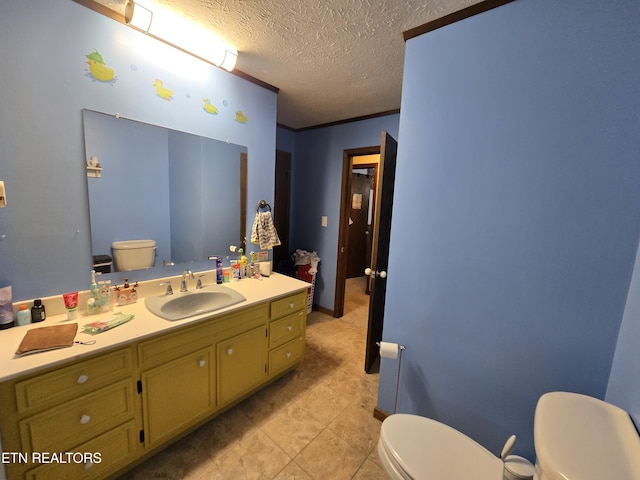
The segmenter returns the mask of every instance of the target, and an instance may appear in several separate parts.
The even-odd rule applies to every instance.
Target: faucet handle
[[[207,275],[203,274],[202,274],[198,276],[197,284],[196,285],[196,289],[202,289],[203,287],[201,278]]]
[[[171,282],[163,282],[158,285],[161,286],[167,285],[165,295],[172,295],[173,293]]]

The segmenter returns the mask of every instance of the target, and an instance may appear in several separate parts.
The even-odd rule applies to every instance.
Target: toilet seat
[[[387,474],[393,477],[410,480],[434,479],[441,480],[458,480],[463,479],[486,480],[502,480],[503,464],[501,460],[483,447],[462,433],[446,425],[428,418],[406,414],[395,414],[386,418],[382,424],[378,449],[379,454]]]

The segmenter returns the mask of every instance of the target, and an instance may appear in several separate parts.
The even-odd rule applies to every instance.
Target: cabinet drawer
[[[138,355],[140,366],[145,367],[153,366],[181,356],[204,346],[213,343],[211,339],[213,332],[209,325],[198,325],[169,333],[157,338],[142,342],[138,346]]]
[[[306,308],[307,298],[306,290],[297,294],[290,296],[271,302],[270,318],[275,319],[296,311]]]
[[[42,452],[49,451],[62,452],[76,444],[86,441],[130,419],[134,416],[134,389],[132,380],[123,380],[113,385],[88,394],[71,401],[28,418],[19,422],[20,432],[23,450],[29,452]]]
[[[270,323],[270,330],[269,345],[271,349],[289,340],[302,335],[305,317],[303,310]]]
[[[43,406],[56,404],[78,397],[129,374],[132,369],[132,353],[130,347],[88,360],[79,362],[69,366],[16,383],[15,388],[17,406],[19,414]]]
[[[103,478],[106,474],[114,472],[129,463],[139,444],[138,438],[138,431],[134,421],[130,421],[107,432],[88,442],[73,448],[73,454],[67,463],[59,463],[53,462],[42,465],[28,472],[26,476],[26,480],[43,480],[58,479],[73,480],[77,479],[87,480],[97,478]],[[43,460],[36,457],[36,461]]]
[[[299,337],[289,342],[274,350],[270,351],[269,356],[269,375],[274,375],[283,371],[291,367],[300,361],[302,358],[304,350],[304,341],[302,337]]]
[[[268,320],[268,302],[267,302],[237,312],[229,314],[222,317],[217,321],[215,326],[217,338],[233,336],[248,330],[260,324],[265,324]]]

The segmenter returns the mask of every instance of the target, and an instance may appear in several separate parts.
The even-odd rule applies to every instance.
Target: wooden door
[[[372,277],[370,297],[367,339],[365,362],[365,372],[372,373],[379,370],[379,349],[376,343],[382,340],[384,317],[384,310],[386,291],[386,275],[388,260],[395,175],[397,143],[388,133],[382,131],[382,135],[377,190],[376,195],[379,200],[375,215],[372,242],[371,263]]]
[[[292,157],[291,153],[277,150],[276,153],[275,176],[275,188],[273,218],[275,227],[282,244],[273,248],[273,265],[274,271],[285,273],[286,263],[291,253],[289,245],[290,209],[291,181]]]
[[[348,248],[347,263],[347,273],[346,278],[362,277],[365,268],[370,264],[370,253],[371,243],[369,240],[371,236],[369,220],[369,212],[371,197],[371,191],[373,187],[373,176],[368,173],[354,173],[352,175],[351,202],[349,220]]]

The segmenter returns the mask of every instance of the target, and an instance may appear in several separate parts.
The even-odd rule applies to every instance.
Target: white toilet
[[[610,404],[585,395],[563,392],[552,392],[541,396],[536,409],[534,423],[534,439],[537,456],[534,478],[538,480],[594,480],[613,479],[640,480],[640,438],[627,412]],[[442,423],[420,416],[404,414],[395,414],[386,418],[382,424],[378,448],[378,453],[386,473],[393,479],[422,480],[500,480],[510,477],[502,460],[462,433]]]
[[[127,271],[150,268],[154,266],[156,243],[154,240],[145,239],[141,240],[134,240],[116,241],[112,243],[113,258],[115,265],[115,271]]]

